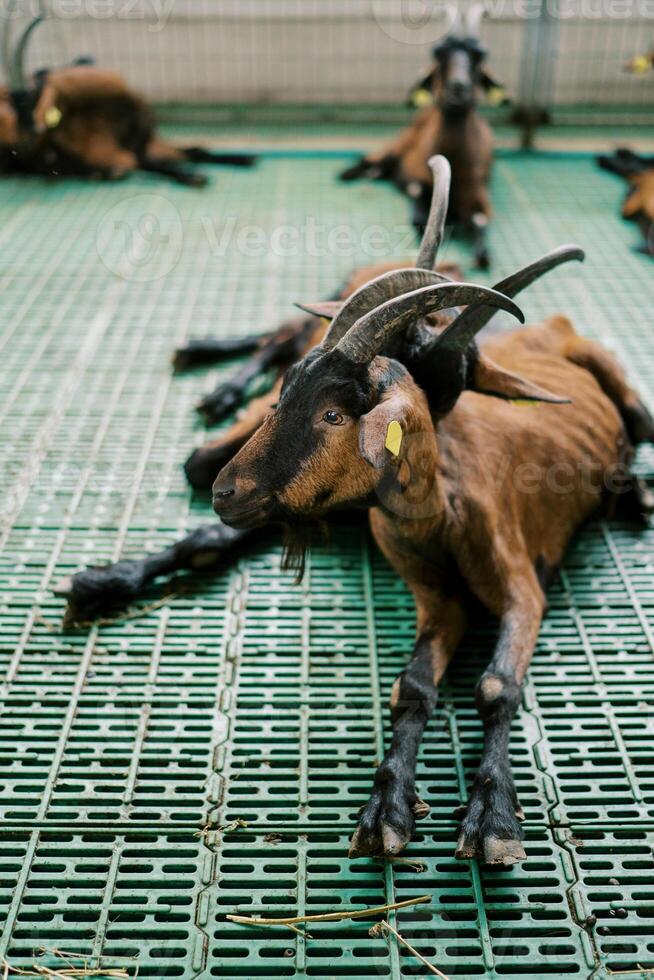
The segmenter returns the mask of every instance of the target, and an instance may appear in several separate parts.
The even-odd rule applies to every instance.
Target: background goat
[[[597,160],[601,167],[624,178],[630,185],[622,206],[622,215],[625,219],[634,221],[638,226],[644,239],[637,249],[649,255],[654,256],[654,157],[645,157],[625,148],[620,148],[611,156],[598,156]]]
[[[411,837],[415,819],[429,810],[415,788],[415,767],[421,736],[436,703],[438,684],[463,635],[470,599],[479,601],[500,620],[499,641],[474,694],[485,732],[483,755],[463,821],[456,856],[509,865],[523,859],[521,816],[508,758],[509,732],[545,608],[544,582],[560,562],[574,529],[624,491],[638,508],[652,507],[652,500],[627,469],[634,443],[654,439],[654,422],[615,360],[598,344],[578,336],[565,316],[553,316],[540,326],[495,337],[480,354],[473,339],[487,320],[485,294],[471,284],[426,283],[417,270],[378,277],[350,298],[337,313],[322,343],[287,372],[277,406],[214,482],[214,509],[232,529],[252,529],[274,520],[296,527],[344,506],[368,509],[372,532],[383,553],[412,590],[417,606],[417,638],[412,660],[396,680],[391,695],[392,738],[352,840],[350,855],[399,853]],[[395,340],[430,314],[462,302],[471,304],[423,347],[421,364],[431,377],[428,389],[421,388],[401,362],[383,355]],[[526,404],[511,404],[519,388],[532,391]]]
[[[470,8],[465,23],[461,23],[456,3],[448,5],[451,29],[433,50],[434,67],[414,88],[412,96],[431,103],[421,110],[414,122],[391,143],[378,152],[365,156],[341,173],[341,179],[347,181],[365,177],[391,180],[413,200],[413,223],[420,234],[425,226],[431,194],[432,178],[428,162],[433,154],[443,154],[452,166],[452,191],[450,199],[450,220],[461,222],[473,231],[475,264],[479,268],[488,268],[489,254],[486,239],[487,226],[491,215],[491,205],[487,186],[492,163],[493,139],[490,127],[476,110],[476,93],[478,88],[500,92],[500,88],[482,68],[486,53],[479,40],[479,29],[485,6],[480,2]]]
[[[251,165],[256,158],[242,154],[220,154],[198,147],[177,147],[157,137],[150,108],[142,98],[131,91],[122,77],[114,72],[98,68],[84,60],[63,69],[39,71],[29,82],[25,77],[24,58],[30,35],[43,18],[43,13],[29,23],[20,36],[12,53],[10,34],[10,17],[5,22],[2,50],[10,86],[0,88],[0,173],[82,176],[110,179],[119,179],[138,169],[167,176],[180,183],[192,186],[204,186],[207,178],[184,168],[184,162],[202,162],[216,164]]]

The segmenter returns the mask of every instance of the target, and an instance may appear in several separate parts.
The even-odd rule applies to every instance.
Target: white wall
[[[79,54],[92,54],[103,64],[123,72],[133,84],[154,100],[223,102],[398,103],[418,73],[427,65],[430,46],[443,29],[442,7],[415,0],[99,0],[50,0],[53,15],[35,34],[29,56],[30,67],[63,62]],[[558,51],[554,70],[553,95],[557,104],[588,102],[651,105],[654,101],[654,74],[636,78],[621,70],[625,59],[654,46],[654,0],[562,0],[547,2],[576,3],[578,12],[603,10],[602,2],[630,11],[630,17],[593,16],[558,19]],[[514,97],[518,97],[525,48],[523,37],[526,21],[504,0],[495,0],[494,7],[502,16],[484,22],[483,37],[491,49],[490,67]],[[426,23],[419,27],[407,14],[426,15]],[[536,0],[512,0],[513,4],[533,4]]]

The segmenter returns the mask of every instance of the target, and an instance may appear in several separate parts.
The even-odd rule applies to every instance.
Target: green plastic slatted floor
[[[411,647],[414,617],[410,597],[356,524],[335,528],[331,547],[315,549],[302,587],[280,570],[278,541],[265,533],[235,568],[200,585],[180,582],[171,597],[154,588],[132,617],[62,634],[62,604],[47,592],[53,580],[84,565],[157,548],[211,516],[206,501],[188,493],[179,464],[204,435],[194,418],[193,403],[227,369],[171,378],[169,351],[186,336],[248,331],[275,323],[295,301],[328,295],[354,264],[384,255],[414,254],[402,198],[382,185],[341,186],[332,178],[343,161],[332,154],[264,158],[251,172],[220,171],[210,189],[199,193],[139,177],[120,185],[4,181],[0,187],[1,383],[0,734],[0,957],[28,969],[40,947],[92,954],[91,962],[152,978],[393,978],[428,975],[416,960],[368,934],[369,922],[319,924],[306,941],[288,931],[247,929],[224,920],[231,910],[311,913],[432,894],[431,903],[391,919],[420,951],[449,977],[599,977],[654,969],[654,532],[594,524],[578,538],[555,588],[510,744],[519,793],[526,812],[527,863],[506,873],[454,861],[454,808],[465,798],[482,737],[470,692],[493,639],[490,625],[472,635],[446,682],[421,755],[418,784],[433,808],[406,854],[414,863],[347,860],[348,837],[388,733],[388,690]],[[492,188],[497,213],[492,232],[496,279],[549,247],[574,239],[589,250],[585,268],[559,270],[524,296],[529,317],[565,309],[581,328],[615,346],[650,401],[654,392],[651,262],[630,250],[636,234],[616,217],[622,188],[584,157],[515,155],[499,158]],[[55,969],[63,960],[50,951],[41,961]],[[638,462],[648,472],[654,457],[645,451]],[[446,254],[468,260],[458,242]]]

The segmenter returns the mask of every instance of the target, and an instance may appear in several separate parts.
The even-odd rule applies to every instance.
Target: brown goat
[[[452,183],[449,218],[461,222],[473,232],[475,261],[477,268],[487,268],[490,260],[486,239],[486,230],[492,212],[488,188],[493,152],[493,139],[490,127],[476,110],[476,92],[478,88],[500,91],[499,85],[481,68],[486,54],[478,39],[479,26],[484,10],[484,4],[473,4],[465,25],[461,25],[455,12],[451,30],[433,50],[434,67],[414,89],[412,96],[419,94],[422,102],[428,100],[432,103],[420,111],[415,121],[394,140],[379,151],[365,156],[341,173],[341,180],[349,181],[363,177],[391,180],[413,200],[413,222],[419,234],[424,230],[432,188],[432,177],[428,162],[433,155],[442,154],[451,163]]]
[[[428,811],[414,784],[419,743],[437,699],[437,686],[464,633],[470,600],[477,600],[499,619],[499,640],[474,693],[485,733],[482,758],[462,824],[456,856],[509,865],[525,859],[520,822],[522,813],[515,791],[508,754],[509,732],[545,608],[544,582],[561,561],[571,535],[585,521],[624,494],[639,508],[652,508],[651,497],[628,471],[634,444],[654,440],[654,422],[613,357],[598,344],[578,336],[565,316],[552,316],[543,325],[496,337],[478,351],[473,338],[486,320],[481,314],[486,297],[467,284],[426,284],[417,275],[412,291],[400,276],[373,281],[341,307],[321,345],[288,371],[277,406],[214,482],[214,509],[228,526],[245,531],[275,520],[296,527],[342,507],[367,508],[374,539],[413,592],[417,609],[417,637],[413,658],[394,684],[390,700],[393,736],[352,840],[350,855],[397,854],[411,838],[415,819]],[[452,306],[454,299],[471,305],[433,338],[423,360],[430,363],[431,387],[426,392],[397,360],[381,355],[395,337],[434,311]],[[527,401],[514,402],[521,390],[532,389]]]
[[[118,73],[98,68],[83,61],[66,68],[40,72],[29,82],[25,79],[23,64],[27,42],[32,31],[43,18],[39,16],[29,24],[17,44],[13,55],[9,55],[9,21],[5,24],[4,56],[10,84],[0,90],[0,172],[60,176],[81,176],[108,179],[119,179],[138,169],[160,174],[186,185],[203,187],[207,178],[184,167],[184,162],[204,162],[214,164],[251,165],[255,159],[252,155],[220,154],[198,147],[178,147],[157,137],[149,105],[131,90]]]
[[[598,156],[598,162],[601,167],[626,179],[630,186],[622,206],[622,215],[625,219],[634,221],[640,229],[643,239],[638,250],[654,257],[654,157],[641,156],[626,148],[620,148],[611,156]]]

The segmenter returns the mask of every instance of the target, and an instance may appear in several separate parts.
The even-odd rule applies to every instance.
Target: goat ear
[[[343,306],[343,301],[320,301],[316,303],[307,304],[295,303],[294,305],[300,309],[312,315],[330,320],[334,318]]]
[[[509,400],[523,400],[562,404],[571,403],[570,398],[553,393],[521,376],[513,374],[504,370],[488,358],[479,353],[473,369],[472,382],[469,386],[473,391]]]
[[[433,105],[433,98],[432,87],[438,75],[438,68],[435,67],[422,78],[417,81],[412,87],[407,97],[407,105],[413,108],[423,108],[427,105]]]
[[[400,394],[389,393],[369,412],[360,418],[359,429],[359,445],[361,454],[366,461],[379,470],[389,463],[394,466],[399,465],[405,454],[405,442],[409,404],[406,398]]]
[[[503,85],[483,70],[479,77],[479,83],[485,92],[488,103],[493,106],[501,106],[509,104],[510,100]]]

